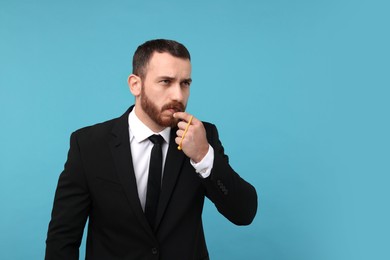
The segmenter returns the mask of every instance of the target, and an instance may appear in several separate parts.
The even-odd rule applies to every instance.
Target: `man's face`
[[[142,81],[141,95],[139,96],[140,106],[142,110],[142,115],[137,115],[146,118],[146,122],[150,122],[160,127],[173,127],[177,125],[177,120],[173,118],[173,114],[176,112],[185,110],[189,96],[189,89],[191,82],[191,65],[189,60],[175,57],[167,53],[159,53],[155,52],[152,56],[146,69],[145,77]]]

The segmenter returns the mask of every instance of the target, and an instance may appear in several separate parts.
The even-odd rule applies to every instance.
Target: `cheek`
[[[159,103],[157,102],[163,97],[164,93],[158,88],[151,87],[146,89],[145,88],[145,93],[148,98],[155,103]]]
[[[185,89],[183,96],[184,96],[187,101],[188,99],[190,94],[190,90],[188,88],[186,91]]]

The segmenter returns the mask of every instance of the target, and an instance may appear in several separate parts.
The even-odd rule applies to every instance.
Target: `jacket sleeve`
[[[51,218],[49,225],[46,243],[46,251],[45,260],[57,260],[62,259],[66,260],[79,259],[79,248],[81,241],[91,202],[90,201],[87,184],[83,169],[79,146],[76,134],[73,132],[70,142],[70,147],[64,169],[59,178],[58,185],[56,190]]]
[[[236,225],[249,225],[253,220],[256,214],[258,204],[256,191],[254,187],[239,176],[232,168],[229,164],[228,156],[224,154],[224,149],[219,139],[217,128],[211,124],[207,124],[207,137],[210,144],[214,150],[214,161],[212,170],[210,176],[203,181],[206,189],[206,195],[215,205],[219,212]]]

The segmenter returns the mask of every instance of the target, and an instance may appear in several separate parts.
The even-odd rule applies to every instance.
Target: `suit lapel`
[[[140,203],[135,176],[132,159],[130,146],[128,126],[128,116],[133,107],[131,107],[127,112],[118,119],[117,124],[113,127],[112,131],[112,135],[110,137],[110,142],[109,142],[114,161],[117,171],[119,179],[124,189],[127,198],[131,206],[143,227],[148,232],[152,235],[152,231],[146,219]]]
[[[172,129],[170,136],[170,142],[165,163],[164,171],[163,175],[162,186],[157,213],[156,222],[156,230],[160,223],[162,218],[173,191],[185,158],[187,158],[182,151],[179,151],[175,142],[176,132],[177,129]]]

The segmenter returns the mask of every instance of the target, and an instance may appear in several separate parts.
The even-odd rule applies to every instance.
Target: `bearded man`
[[[113,260],[118,259],[159,259],[163,260],[190,259],[209,259],[202,223],[202,213],[205,196],[213,202],[220,213],[236,225],[249,225],[255,216],[257,209],[257,196],[255,188],[239,176],[229,164],[215,126],[202,121],[185,111],[190,92],[191,78],[191,68],[190,55],[185,46],[175,41],[159,39],[145,42],[137,48],[133,58],[133,72],[128,78],[128,84],[131,92],[135,97],[135,103],[121,117],[102,123],[80,129],[71,135],[69,153],[64,169],[59,178],[46,243],[46,260],[62,259],[67,260],[79,259],[79,249],[85,225],[88,219],[88,226],[85,258],[90,260],[101,259]]]

